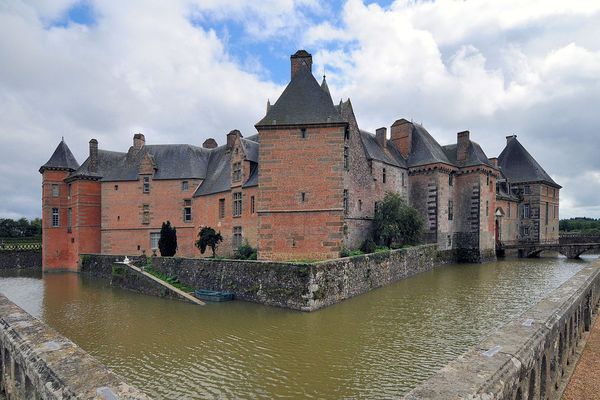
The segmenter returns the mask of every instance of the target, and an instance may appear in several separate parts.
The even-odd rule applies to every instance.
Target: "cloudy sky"
[[[210,136],[222,143],[227,132],[237,127],[245,136],[256,133],[253,125],[264,116],[266,100],[275,101],[289,80],[289,55],[303,47],[313,54],[315,76],[326,74],[334,100],[351,97],[360,127],[372,131],[402,117],[422,123],[443,145],[456,141],[456,132],[468,129],[490,157],[499,155],[507,135],[514,133],[561,186],[561,217],[586,216],[600,218],[600,2],[584,0],[397,1],[239,0],[101,0],[0,0],[0,217],[40,216],[40,176],[37,170],[48,159],[63,136],[80,163],[86,159],[89,139],[98,138],[100,148],[126,152],[136,131],[144,133],[148,143],[190,143],[199,145]]]

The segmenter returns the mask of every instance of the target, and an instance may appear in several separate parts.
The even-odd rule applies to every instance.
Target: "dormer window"
[[[233,164],[233,171],[232,180],[233,182],[237,182],[242,180],[242,166],[241,162],[236,162],[234,163]]]
[[[181,186],[181,190],[184,191],[188,191],[189,189],[189,185],[188,181],[182,181]]]

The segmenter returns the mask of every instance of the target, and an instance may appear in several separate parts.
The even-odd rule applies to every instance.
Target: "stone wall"
[[[0,269],[24,269],[29,268],[42,269],[42,249],[36,250],[0,250]]]
[[[478,345],[449,364],[431,378],[409,393],[405,398],[410,400],[438,398],[443,399],[544,399],[560,397],[561,384],[567,381],[571,368],[574,363],[575,349],[583,337],[583,333],[590,330],[600,298],[600,261],[585,267],[572,278],[550,294],[542,301],[485,339]]]
[[[4,296],[0,295],[0,346],[1,351],[0,364],[1,371],[0,384],[0,398],[29,400],[30,399],[130,399],[130,400],[150,398],[130,385],[72,342],[27,313],[13,303]]]
[[[330,305],[396,281],[431,269],[438,265],[455,261],[455,252],[439,252],[434,244],[410,248],[314,263],[289,263],[277,262],[153,257],[152,261],[154,268],[165,274],[177,277],[182,284],[194,288],[231,291],[235,293],[236,299],[304,311],[313,311]],[[110,279],[115,256],[82,255],[81,272]],[[135,266],[144,265],[147,261],[141,258],[131,260]]]

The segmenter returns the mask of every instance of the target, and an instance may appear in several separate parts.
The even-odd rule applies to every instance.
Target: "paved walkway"
[[[597,317],[589,335],[588,339],[578,363],[568,384],[562,396],[562,400],[589,400],[600,399],[600,317]]]

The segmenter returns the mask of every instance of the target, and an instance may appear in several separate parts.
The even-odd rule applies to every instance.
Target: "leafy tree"
[[[417,244],[421,239],[424,223],[423,219],[417,210],[407,205],[403,198],[397,193],[387,192],[383,200],[379,205],[375,214],[374,221],[374,235],[376,240],[390,248],[393,242],[403,245],[408,244]]]
[[[214,258],[216,254],[216,250],[220,242],[222,242],[223,238],[220,232],[216,232],[213,228],[209,227],[203,227],[200,231],[198,235],[198,239],[195,244],[200,250],[203,255],[205,252],[207,247],[210,247],[212,251],[212,257]]]
[[[15,238],[32,237],[41,235],[41,219],[37,218],[33,220],[29,221],[25,218],[22,218],[16,221],[9,218],[0,218],[0,237],[7,238]]]
[[[162,223],[158,245],[161,255],[162,256],[171,257],[175,255],[177,248],[177,239],[176,228],[172,227],[170,221],[167,221]]]

